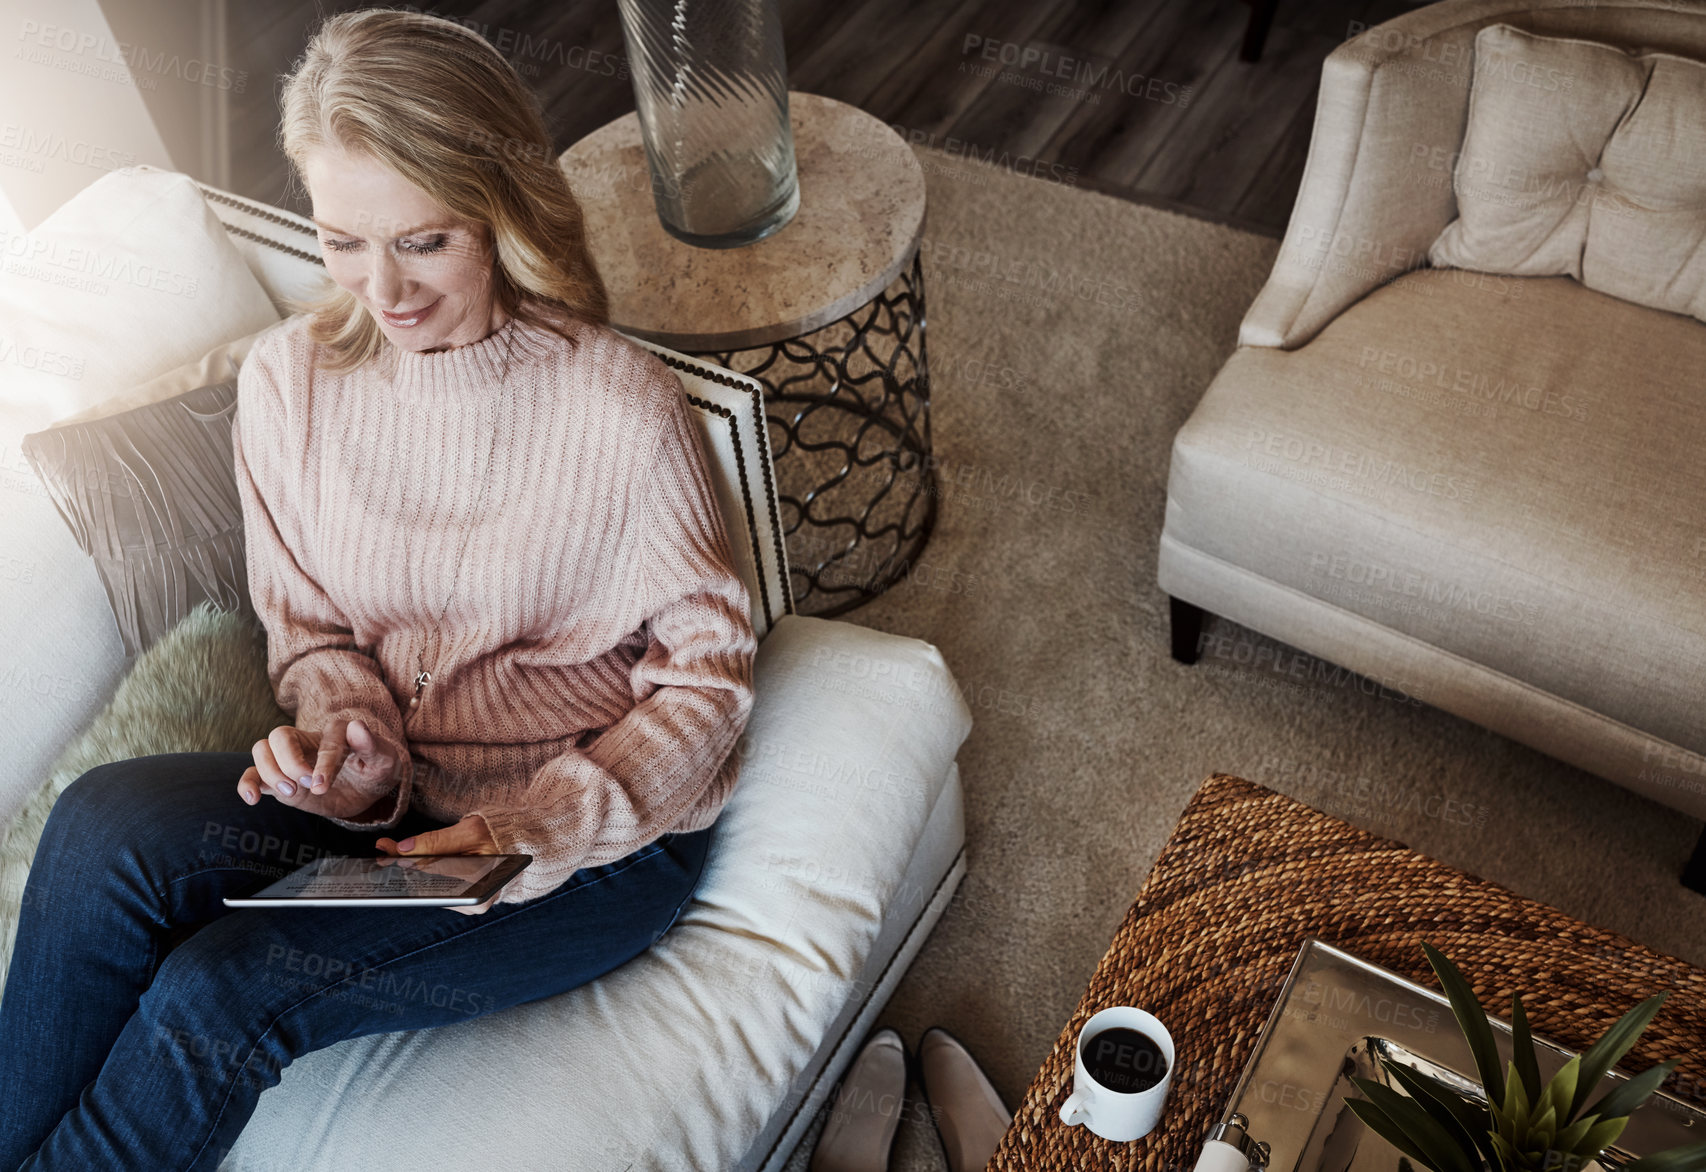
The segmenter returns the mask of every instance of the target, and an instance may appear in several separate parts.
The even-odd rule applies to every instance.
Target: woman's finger
[[[299,731],[292,726],[282,725],[273,729],[269,735],[268,740],[274,759],[285,777],[294,781],[299,787],[306,788],[312,781],[304,781],[312,772],[312,765],[304,756]]]
[[[437,833],[453,832],[457,846],[455,851],[441,851],[438,853],[450,853],[480,855],[500,853],[484,818],[477,814],[464,815],[456,824]]]
[[[464,855],[496,853],[484,820],[476,815],[468,815],[451,825],[434,830],[421,832],[393,844],[396,853],[403,855]],[[385,845],[390,839],[380,839],[380,849],[391,851]]]
[[[387,740],[382,740],[369,723],[360,718],[353,718],[344,725],[344,752],[343,764],[353,777],[363,782],[380,782],[398,779],[400,759],[393,745]]]
[[[468,814],[461,821],[469,827],[478,844],[471,853],[486,854],[498,854],[502,852],[491,832],[489,824],[480,814]]]
[[[396,844],[398,852],[403,855],[452,855],[462,853],[465,844],[457,823],[437,830],[421,832],[403,839]]]
[[[251,748],[251,754],[254,762],[245,772],[244,777],[253,781],[257,795],[276,795],[267,775],[260,767],[263,758],[270,759],[270,751],[267,740],[263,739],[255,743]]]
[[[296,781],[286,776],[277,763],[268,740],[257,741],[253,749],[255,766],[265,787],[276,799],[285,804],[294,806],[300,799],[302,793]]]
[[[312,772],[314,792],[325,793],[339,773],[347,752],[346,733],[347,719],[335,719],[321,735],[317,757]]]
[[[260,799],[262,788],[259,778],[258,770],[251,764],[242,774],[237,785],[238,794],[246,804],[255,805]]]

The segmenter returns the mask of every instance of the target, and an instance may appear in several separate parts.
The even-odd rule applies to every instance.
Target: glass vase
[[[734,248],[755,242],[785,227],[798,208],[797,177],[788,106],[787,73],[779,18],[773,0],[618,0],[657,213],[665,230],[688,244],[709,248]]]

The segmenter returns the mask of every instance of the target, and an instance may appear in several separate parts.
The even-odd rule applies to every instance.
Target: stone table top
[[[663,229],[652,198],[652,183],[635,112],[618,118],[572,145],[558,160],[585,212],[589,246],[609,293],[613,327],[685,353],[748,349],[808,333],[853,312],[887,287],[909,263],[921,238],[925,213],[925,184],[920,164],[902,138],[879,119],[854,106],[823,96],[790,91],[789,106],[799,186],[799,209],[786,226],[753,244],[731,249],[702,249],[679,240]]]

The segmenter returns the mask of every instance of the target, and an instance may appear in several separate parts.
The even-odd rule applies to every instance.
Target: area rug
[[[1210,773],[1235,773],[1445,862],[1692,963],[1706,965],[1706,902],[1677,883],[1700,823],[1458,719],[1415,703],[1222,620],[1210,627],[1202,661],[1188,668],[1169,658],[1166,599],[1155,579],[1171,440],[1236,342],[1237,325],[1270,270],[1278,241],[917,146],[929,193],[923,262],[927,294],[934,447],[943,481],[937,530],[905,580],[846,619],[935,642],[959,680],[976,722],[959,758],[967,805],[967,878],[876,1025],[896,1027],[910,1047],[934,1023],[963,1040],[1013,1109],[1051,1048],[1186,802]],[[946,1167],[921,1101],[903,1107],[891,1168],[903,1172]],[[805,1172],[817,1124],[788,1167]]]

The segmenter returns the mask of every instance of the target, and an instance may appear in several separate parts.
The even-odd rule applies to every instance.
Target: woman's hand
[[[335,720],[321,737],[292,725],[278,726],[251,748],[255,763],[244,772],[236,788],[246,804],[255,805],[263,794],[269,794],[284,804],[324,816],[351,819],[376,803],[370,792],[360,792],[351,782],[371,783],[396,774],[399,757],[376,738],[361,720]]]
[[[451,825],[437,830],[422,832],[398,842],[388,837],[378,838],[376,845],[384,854],[401,858],[423,855],[488,855],[501,853],[484,819],[476,814],[470,814]],[[482,914],[498,899],[495,894],[481,904],[449,909],[465,914]],[[435,863],[427,866],[455,873],[454,860],[443,860],[448,866],[440,868]]]

